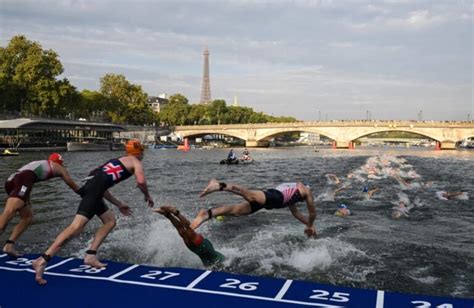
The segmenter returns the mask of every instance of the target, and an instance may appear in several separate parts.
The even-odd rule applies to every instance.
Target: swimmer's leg
[[[15,241],[16,241],[31,223],[33,218],[32,209],[31,211],[31,206],[27,206],[22,208],[18,211],[20,216],[20,221],[14,228],[10,236],[3,249],[4,252],[11,256],[16,257],[22,256],[22,254],[17,252],[14,248]]]
[[[89,265],[95,268],[101,268],[106,266],[107,264],[100,262],[96,256],[96,252],[107,236],[112,230],[116,225],[116,221],[115,216],[111,210],[108,210],[100,216],[100,218],[103,224],[97,231],[95,235],[92,243],[89,250],[86,253],[84,260],[84,264]]]
[[[207,210],[201,209],[196,217],[193,221],[190,226],[192,229],[196,229],[203,223],[208,220],[218,216],[238,216],[251,214],[252,210],[249,202],[241,202],[243,203],[228,205],[223,205]]]
[[[72,223],[64,230],[58,235],[53,243],[43,255],[34,261],[32,265],[35,272],[35,280],[39,283],[37,284],[43,285],[47,283],[42,277],[44,271],[47,263],[51,257],[55,255],[66,242],[75,235],[79,234],[83,229],[89,220],[87,217],[77,214],[74,219]]]

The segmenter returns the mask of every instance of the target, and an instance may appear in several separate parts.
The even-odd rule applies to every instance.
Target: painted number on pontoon
[[[260,284],[257,282],[253,282],[241,283],[241,281],[236,279],[235,279],[230,278],[226,279],[227,283],[221,284],[220,287],[225,288],[232,288],[234,289],[239,288],[240,290],[247,291],[253,291],[257,289],[257,286]]]
[[[181,273],[169,272],[166,271],[164,272],[158,270],[154,271],[149,271],[149,273],[144,275],[139,276],[142,278],[153,279],[155,279],[159,277],[157,276],[163,275],[163,277],[160,277],[158,280],[162,281],[168,279],[172,277],[179,276],[180,274]]]
[[[31,266],[33,261],[33,259],[21,258],[17,258],[16,260],[8,261],[4,262],[7,264],[11,264],[17,266]]]
[[[77,268],[69,270],[71,272],[81,272],[93,274],[99,273],[102,271],[106,269],[106,267],[99,268],[95,268],[88,265],[80,265],[79,268]]]
[[[331,293],[327,291],[323,290],[313,290],[314,295],[310,296],[311,299],[323,300],[327,301],[342,302],[348,302],[350,294],[348,293],[334,292],[332,296],[330,296]]]
[[[417,305],[413,307],[418,308],[428,308],[432,307],[431,303],[430,302],[422,301],[412,301],[411,303],[415,305]],[[444,303],[446,304],[443,304],[435,306],[437,308],[453,308],[453,305],[448,303]]]

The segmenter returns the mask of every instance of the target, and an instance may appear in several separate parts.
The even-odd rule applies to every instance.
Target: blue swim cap
[[[340,207],[338,208],[343,209],[347,209],[347,205],[343,204],[342,204],[338,206]]]
[[[363,191],[364,192],[368,192],[368,190],[367,186],[364,186]]]

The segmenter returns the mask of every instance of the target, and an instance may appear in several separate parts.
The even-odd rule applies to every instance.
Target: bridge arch
[[[296,128],[276,129],[273,131],[269,131],[262,135],[260,135],[258,140],[256,141],[268,141],[273,138],[279,135],[287,133],[303,132],[312,133],[318,134],[333,140],[335,140],[335,136],[332,136],[331,134],[318,129],[302,127],[300,128]]]
[[[241,139],[246,140],[246,136],[244,136],[241,134],[229,132],[213,131],[205,131],[207,132],[191,133],[186,133],[180,134],[183,138],[196,137],[208,135],[214,135],[218,134],[220,135],[224,135]]]
[[[425,137],[436,141],[440,141],[441,140],[437,140],[436,137],[434,137],[429,134],[424,133],[415,131],[414,130],[404,129],[381,129],[377,131],[372,131],[372,132],[360,135],[355,138],[350,141],[352,141],[368,136],[379,133],[388,132],[404,132],[416,135]]]

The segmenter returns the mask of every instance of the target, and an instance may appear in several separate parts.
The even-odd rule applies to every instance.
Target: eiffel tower
[[[204,58],[203,75],[202,84],[201,99],[200,103],[202,104],[206,104],[211,102],[210,80],[209,71],[209,52],[207,48],[205,48],[204,53]]]

